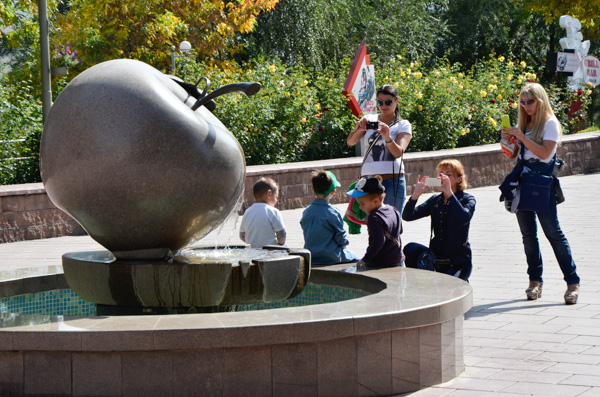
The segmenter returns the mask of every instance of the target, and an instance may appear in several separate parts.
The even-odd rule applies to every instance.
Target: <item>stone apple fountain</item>
[[[138,61],[120,60],[98,64],[78,76],[60,93],[45,123],[40,152],[42,175],[47,194],[56,205],[74,217],[107,250],[64,254],[62,269],[27,269],[24,277],[0,271],[0,395],[99,395],[108,396],[147,395],[272,396],[276,395],[355,396],[398,395],[452,379],[463,371],[463,315],[472,305],[471,285],[457,278],[416,269],[388,268],[351,272],[348,263],[310,270],[310,252],[285,248],[254,250],[243,247],[198,247],[197,241],[217,227],[235,206],[245,179],[244,157],[238,142],[211,112],[216,96],[234,91],[251,95],[260,88],[256,83],[237,83],[209,92],[209,81],[203,78],[195,85],[187,84]],[[72,290],[87,301],[97,302],[95,315],[75,316],[64,311],[54,315],[40,314],[31,302],[38,291],[46,307],[46,291],[71,299]],[[224,306],[286,299],[297,294],[306,284],[310,273],[310,285],[294,299],[271,305],[269,310],[224,312]],[[24,309],[1,312],[12,303]]]
[[[223,222],[232,211],[243,192],[245,176],[245,162],[242,148],[232,134],[211,112],[215,105],[213,99],[228,92],[241,92],[249,96],[261,89],[259,83],[238,83],[227,85],[209,93],[209,79],[201,78],[196,85],[185,83],[142,62],[131,60],[113,60],[93,66],[72,80],[57,98],[45,122],[40,151],[42,178],[48,195],[55,205],[76,219],[93,239],[109,251],[68,253],[63,256],[63,267],[68,284],[82,298],[101,305],[133,307],[207,307],[281,300],[297,295],[307,283],[310,270],[310,253],[306,250],[275,249],[256,251],[237,246],[214,259],[216,248],[181,249],[198,241]],[[197,87],[202,81],[205,85],[202,93]]]

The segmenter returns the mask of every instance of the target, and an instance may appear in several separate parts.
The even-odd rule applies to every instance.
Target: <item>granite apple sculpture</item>
[[[245,161],[242,149],[233,135],[207,108],[215,96],[232,91],[244,91],[249,96],[261,88],[257,83],[240,83],[230,88],[224,87],[210,94],[202,93],[142,62],[131,60],[113,60],[93,66],[72,80],[57,98],[45,121],[40,150],[41,173],[46,190],[53,203],[76,219],[95,240],[121,259],[141,259],[164,258],[190,243],[203,237],[220,224],[233,209],[243,190],[245,175]]]

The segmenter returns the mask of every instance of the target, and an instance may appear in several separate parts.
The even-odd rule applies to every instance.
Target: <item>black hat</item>
[[[377,178],[372,176],[365,176],[358,181],[354,189],[346,193],[350,196],[356,198],[361,197],[367,194],[374,193],[378,193],[380,194],[385,192],[385,188]]]

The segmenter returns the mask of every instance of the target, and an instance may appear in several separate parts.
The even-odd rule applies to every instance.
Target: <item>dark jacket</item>
[[[369,245],[365,254],[362,260],[370,266],[385,267],[400,263],[405,260],[401,245],[402,222],[400,212],[394,207],[390,205],[386,205],[371,212],[367,217],[367,225],[369,236]],[[398,243],[385,236],[385,232],[388,232],[390,236],[396,239]]]
[[[409,199],[403,211],[402,217],[406,222],[430,216],[433,230],[433,237],[430,243],[430,248],[439,259],[450,259],[453,267],[468,268],[469,275],[472,267],[472,253],[468,238],[470,222],[474,213],[476,204],[475,197],[468,193],[460,191],[450,197],[444,205],[443,193],[431,197],[415,208],[417,201]]]

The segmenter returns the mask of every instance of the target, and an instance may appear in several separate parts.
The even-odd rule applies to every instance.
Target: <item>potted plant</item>
[[[66,45],[54,46],[54,53],[52,56],[52,62],[51,71],[54,75],[59,76],[65,76],[68,72],[68,68],[82,63],[77,57],[78,54],[76,50],[72,48],[70,44],[66,42]]]

